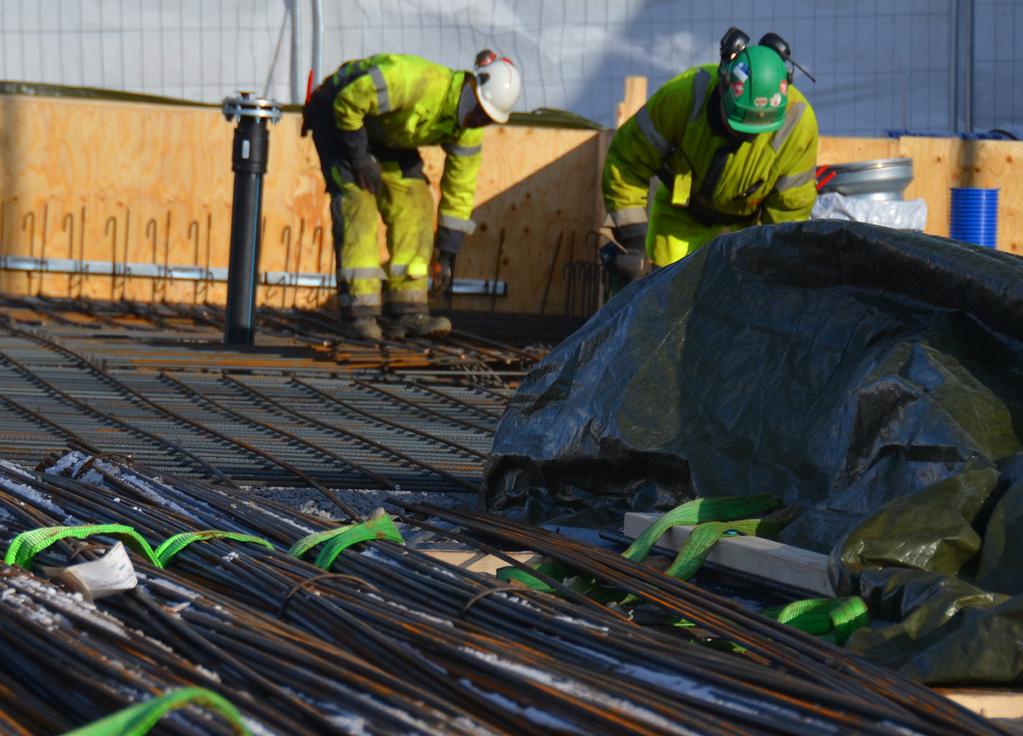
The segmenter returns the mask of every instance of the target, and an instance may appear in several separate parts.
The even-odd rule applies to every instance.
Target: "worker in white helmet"
[[[389,336],[443,336],[452,330],[448,318],[431,316],[427,300],[432,250],[436,247],[437,255],[432,271],[434,293],[450,289],[454,258],[475,228],[472,216],[485,125],[506,122],[521,91],[521,76],[511,61],[488,50],[478,53],[473,71],[455,71],[413,55],[381,54],[343,64],[312,93],[304,111],[303,133],[311,130],[330,197],[340,304],[355,337],[381,340],[386,326]],[[438,144],[446,151],[436,234],[433,230],[434,202],[417,147]],[[388,262],[382,265],[377,240],[377,212],[387,227]]]

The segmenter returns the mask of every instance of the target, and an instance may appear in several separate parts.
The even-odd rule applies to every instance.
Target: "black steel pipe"
[[[274,102],[252,97],[250,93],[243,93],[238,97],[225,99],[223,109],[228,120],[238,117],[238,124],[233,138],[232,169],[235,175],[233,197],[229,273],[224,343],[234,345],[252,345],[254,340],[255,304],[261,233],[261,215],[263,180],[267,167],[269,144],[268,120],[275,122],[280,118],[280,107]]]

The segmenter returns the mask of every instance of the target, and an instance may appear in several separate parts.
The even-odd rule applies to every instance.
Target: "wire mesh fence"
[[[176,2],[121,0],[3,0],[0,4],[0,75],[3,79],[106,88],[218,103],[225,95],[239,89],[265,91],[284,100],[288,98],[290,37],[289,32],[289,4],[277,0],[181,0]]]
[[[841,0],[824,4],[810,0],[720,0],[714,3],[681,0],[181,0],[0,0],[0,78],[100,87],[216,102],[238,89],[254,90],[287,101],[299,102],[321,37],[323,75],[345,60],[382,52],[415,53],[456,68],[467,68],[480,47],[494,47],[513,58],[523,72],[525,84],[519,110],[559,107],[611,126],[626,75],[648,76],[651,91],[691,65],[715,62],[719,37],[732,24],[744,29],[755,39],[773,30],[791,42],[795,58],[817,78],[816,84],[798,73],[796,83],[813,102],[824,135],[880,135],[889,130],[931,131],[1019,129],[1023,98],[1015,83],[1023,68],[1015,38],[1023,31],[1023,6],[1011,0]]]

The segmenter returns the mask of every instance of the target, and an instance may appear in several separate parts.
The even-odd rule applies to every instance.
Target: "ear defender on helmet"
[[[765,46],[774,50],[780,57],[785,64],[787,73],[787,81],[790,85],[793,81],[794,71],[793,63],[791,60],[791,49],[788,43],[779,35],[770,31],[759,39],[758,45]]]
[[[499,61],[514,66],[513,62],[507,57],[499,57],[497,53],[490,49],[482,49],[476,56],[474,63],[474,71],[478,79],[482,84],[489,80],[489,75],[485,68]]]
[[[718,69],[718,79],[721,86],[727,86],[729,82],[727,65],[748,47],[750,40],[749,36],[741,30],[735,27],[730,27],[722,37],[719,45],[720,61]]]
[[[486,66],[498,59],[497,53],[490,49],[484,49],[477,53],[474,63],[474,68],[478,70],[480,68]]]
[[[765,46],[772,49],[777,53],[784,63],[787,71],[787,82],[791,85],[794,75],[794,70],[798,67],[812,82],[816,82],[815,78],[804,68],[791,58],[791,48],[788,43],[779,35],[770,31],[762,37],[757,45]]]

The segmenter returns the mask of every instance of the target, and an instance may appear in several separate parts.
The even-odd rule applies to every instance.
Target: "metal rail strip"
[[[140,278],[160,280],[172,283],[176,281],[193,282],[226,283],[228,279],[228,269],[219,267],[205,267],[190,265],[166,265],[157,263],[127,262],[58,258],[38,258],[29,256],[1,255],[0,260],[0,270],[49,274],[66,274],[80,277],[93,276],[108,276],[118,278]],[[334,290],[337,286],[335,274],[282,271],[267,271],[257,273],[257,285],[284,288],[304,287],[325,290]],[[507,296],[507,282],[481,279],[454,279],[451,293],[463,295],[480,295]]]

